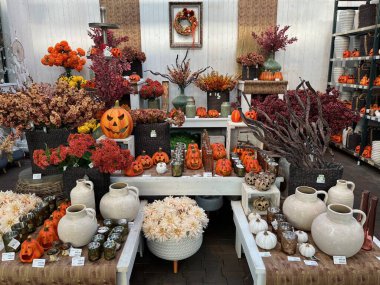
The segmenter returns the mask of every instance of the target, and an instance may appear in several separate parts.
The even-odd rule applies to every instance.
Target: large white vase
[[[354,200],[354,196],[353,192],[355,188],[355,184],[353,182],[344,180],[337,180],[337,182],[336,186],[331,187],[328,192],[328,196],[327,205],[332,204],[343,204],[351,208],[353,208]]]

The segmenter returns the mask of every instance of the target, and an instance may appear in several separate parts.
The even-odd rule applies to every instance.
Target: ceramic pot
[[[77,180],[76,181],[76,186],[71,190],[70,195],[71,202],[73,205],[76,204],[82,204],[86,206],[86,208],[91,208],[95,210],[95,201],[94,186],[93,182],[85,179],[79,179]]]
[[[77,247],[81,247],[87,245],[91,241],[92,237],[97,231],[97,226],[96,213],[94,209],[90,208],[86,208],[86,206],[82,204],[76,204],[71,206],[66,209],[66,215],[62,217],[58,224],[58,235],[60,240],[65,243],[71,243],[72,246]]]
[[[264,63],[264,69],[273,72],[280,71],[281,69],[281,65],[274,59],[275,57],[274,53],[270,53],[267,60]]]
[[[190,102],[188,102],[186,106],[186,117],[189,118],[194,118],[196,114],[196,107],[194,103]]]
[[[173,106],[177,109],[182,109],[180,110],[185,111],[187,102],[187,98],[184,92],[184,88],[180,88],[180,95],[179,95],[172,100],[172,102]]]
[[[283,212],[289,222],[297,229],[306,231],[310,231],[312,223],[315,218],[322,213],[326,211],[326,203],[328,196],[327,192],[323,191],[318,191],[311,187],[305,186],[300,186],[296,188],[295,194],[292,195],[286,198],[283,205]],[[321,194],[325,195],[324,201],[320,200],[316,195]]]
[[[126,219],[129,221],[133,221],[137,215],[140,203],[139,198],[139,191],[136,187],[130,186],[126,183],[120,182],[110,184],[108,193],[104,195],[100,202],[100,212],[104,219]]]
[[[337,180],[337,182],[336,186],[331,187],[328,192],[328,196],[327,205],[332,204],[343,204],[351,208],[353,207],[354,201],[354,196],[353,192],[355,188],[355,184],[353,182],[344,180]]]
[[[311,229],[313,240],[319,249],[330,256],[343,256],[350,257],[356,254],[362,247],[364,240],[364,233],[363,226],[366,220],[366,216],[364,212],[360,210],[354,210],[347,206],[342,204],[332,204],[327,207],[327,212],[320,215],[313,221]],[[353,217],[353,213],[359,213],[363,217],[360,223]]]

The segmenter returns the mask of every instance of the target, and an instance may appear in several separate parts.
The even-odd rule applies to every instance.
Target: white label
[[[93,168],[94,166],[92,162],[88,165],[90,167],[88,168]]]
[[[269,252],[259,252],[260,256],[263,257],[270,257],[271,255],[271,253]]]
[[[312,260],[304,260],[304,263],[309,266],[318,266],[318,263],[316,261]]]
[[[191,177],[201,177],[201,175],[200,174],[196,174]]]
[[[204,172],[203,175],[203,177],[212,177],[212,172]]]
[[[346,257],[344,256],[333,256],[334,265],[335,264],[340,264],[345,265],[347,264]]]
[[[63,171],[66,171],[67,167],[68,166],[64,166],[63,169]]]
[[[78,256],[80,257],[82,253],[82,249],[74,248],[70,248],[69,256],[72,257],[78,257]]]
[[[288,256],[288,261],[295,262],[301,261],[301,258],[299,257],[292,256]]]
[[[44,268],[45,266],[45,259],[33,259],[32,267],[39,268]]]
[[[75,256],[77,257],[73,257],[72,260],[72,266],[84,266],[85,261],[85,257],[83,257]]]
[[[182,176],[182,178],[190,178],[190,176]]]
[[[319,174],[321,175],[318,175],[316,183],[324,184],[325,182],[325,176],[323,174]]]
[[[20,244],[21,243],[17,240],[13,238],[8,244],[8,246],[16,250],[19,246]]]
[[[13,261],[15,258],[15,252],[10,252],[6,253],[2,253],[2,261]]]
[[[150,137],[157,137],[157,134],[155,130],[152,130],[150,134]]]
[[[142,177],[151,177],[151,174],[143,174]]]
[[[275,78],[275,81],[280,81],[280,79],[279,78]]]
[[[33,174],[33,180],[40,180],[42,178],[41,173],[35,173],[37,174]]]
[[[254,81],[258,81],[258,78],[254,78]]]

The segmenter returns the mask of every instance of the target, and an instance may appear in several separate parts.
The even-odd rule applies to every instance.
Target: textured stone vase
[[[76,181],[76,186],[71,190],[70,195],[70,199],[72,204],[84,204],[87,208],[91,208],[95,210],[95,201],[94,186],[93,182],[85,179],[79,179],[77,180]]]
[[[185,94],[184,89],[185,88],[180,88],[180,95],[176,96],[172,101],[173,106],[177,109],[181,109],[184,113],[186,111],[187,97]]]
[[[327,205],[332,204],[343,204],[351,208],[353,207],[354,201],[354,194],[353,192],[355,188],[355,184],[353,182],[339,179],[341,180],[337,180],[337,182],[336,186],[331,187],[328,192],[329,196],[328,195]]]

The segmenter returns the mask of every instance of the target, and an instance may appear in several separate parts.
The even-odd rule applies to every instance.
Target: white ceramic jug
[[[120,182],[110,184],[109,188],[109,192],[103,196],[100,202],[100,212],[104,219],[108,218],[113,219],[126,219],[129,221],[133,221],[137,215],[140,203],[139,198],[139,191],[137,187],[130,186],[126,183]]]
[[[85,179],[79,179],[77,180],[76,181],[76,186],[71,190],[70,195],[71,203],[74,204],[84,204],[87,208],[91,208],[95,210],[95,201],[94,186],[93,182]]]
[[[342,180],[337,180],[337,182],[336,186],[331,187],[328,192],[328,196],[327,205],[332,204],[343,204],[351,208],[353,207],[354,201],[354,194],[353,192],[355,188],[355,184],[353,182],[344,180],[340,179]]]

